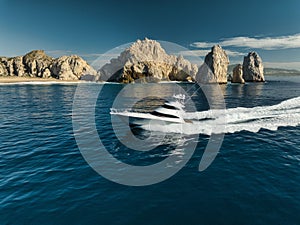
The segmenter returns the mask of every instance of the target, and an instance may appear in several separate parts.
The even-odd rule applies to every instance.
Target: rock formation
[[[116,58],[111,59],[109,63],[105,64],[97,73],[88,63],[78,56],[74,55],[68,56],[63,56],[55,59],[45,54],[44,50],[35,50],[23,56],[11,57],[0,57],[0,76],[24,76],[44,78],[56,78],[62,80],[84,80],[95,81],[99,80],[124,83],[143,82],[176,81],[196,81],[200,83],[227,83],[227,73],[229,62],[226,52],[218,45],[213,46],[210,52],[206,55],[204,64],[198,69],[197,65],[192,63],[180,56],[168,55],[162,47],[159,42],[145,38],[144,40],[138,40],[125,50]],[[233,71],[232,83],[257,82],[265,81],[262,60],[256,52],[250,52],[244,59],[243,65],[236,66]]]
[[[59,58],[55,59],[49,56],[47,56],[43,50],[35,50],[23,56],[11,57],[13,58],[1,57],[0,60],[0,76],[26,76],[33,77],[48,78],[53,77],[62,80],[76,80],[81,79],[82,76],[89,74],[95,76],[97,72],[91,67],[81,58],[75,55],[71,56],[63,56]]]
[[[0,58],[0,76],[3,75],[7,75],[7,71],[6,67],[2,61],[2,58]]]
[[[204,84],[213,83],[217,83],[217,79],[215,75],[212,71],[210,67],[204,62],[199,68],[196,77],[196,81],[199,83],[206,83]]]
[[[240,64],[239,64],[233,68],[233,73],[231,81],[233,83],[245,83],[245,82],[243,78],[243,66]]]
[[[259,56],[256,52],[251,52],[246,56],[244,57],[243,66],[243,79],[247,82],[263,82],[265,81],[264,74],[264,70],[261,58]]]
[[[40,50],[36,50],[26,54],[23,58],[24,71],[20,71],[22,72],[15,75],[19,76],[23,76],[25,71],[29,76],[34,77],[49,78],[48,74],[47,73],[47,69],[49,70],[50,67],[53,60],[53,58],[49,56],[46,55],[44,51]],[[19,67],[21,67],[22,62],[21,61]],[[17,58],[19,57],[15,57],[15,59]]]
[[[227,83],[227,72],[229,63],[229,59],[226,53],[221,47],[220,45],[216,45],[212,47],[211,52],[210,52],[206,55],[204,64],[200,67],[198,73],[196,77],[197,81],[201,83]]]
[[[77,80],[81,79],[82,76],[91,75],[96,75],[96,71],[90,66],[89,67],[88,63],[78,56],[74,55],[70,55],[72,56],[63,56],[58,58],[54,60],[50,68],[51,74],[61,80]]]
[[[178,57],[174,55],[168,55],[162,47],[159,42],[145,38],[143,41],[139,40],[134,43],[128,48],[123,51],[117,58],[111,59],[110,63],[105,64],[99,71],[101,80],[128,83],[139,81],[140,82],[155,82],[163,80],[191,81],[194,79],[198,69],[196,64],[192,64],[181,56]]]

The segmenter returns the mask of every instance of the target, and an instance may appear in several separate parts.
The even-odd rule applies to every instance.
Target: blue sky
[[[223,1],[219,0],[193,1],[189,0],[181,1],[174,0],[170,1],[155,0],[147,1],[135,1],[131,0],[121,1],[112,0],[108,1],[97,1],[87,0],[83,1],[55,0],[50,1],[32,0],[0,0],[0,55],[10,56],[21,55],[34,49],[43,49],[54,56],[65,54],[79,54],[88,60],[117,46],[146,37],[154,39],[168,41],[176,43],[192,50],[194,54],[201,56],[205,55],[213,44],[219,43],[228,53],[232,63],[241,62],[244,54],[252,50],[257,51],[261,56],[266,66],[300,69],[300,0],[272,1],[267,0],[235,1]]]

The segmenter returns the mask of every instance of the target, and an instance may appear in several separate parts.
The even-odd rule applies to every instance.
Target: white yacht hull
[[[111,115],[115,115],[120,117],[123,121],[125,118],[125,120],[129,119],[129,122],[132,124],[140,125],[149,124],[149,123],[153,124],[180,123],[185,123],[185,121],[180,118],[169,118],[156,116],[149,113],[144,113],[126,112],[111,112]]]

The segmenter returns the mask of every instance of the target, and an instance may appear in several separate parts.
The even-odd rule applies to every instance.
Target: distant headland
[[[80,57],[75,55],[67,56],[62,56],[58,58],[53,58],[45,54],[44,50],[35,50],[23,56],[12,57],[10,58],[4,57],[0,57],[0,76],[7,77],[33,78],[54,79],[66,81],[74,81],[79,80],[85,75],[96,75],[97,73],[90,65]]]
[[[82,80],[95,81],[103,81],[124,83],[147,82],[172,81],[179,81],[209,83],[218,83],[222,84],[230,81],[234,83],[257,82],[265,82],[263,62],[258,53],[252,51],[244,57],[243,63],[234,66],[230,65],[229,57],[220,45],[213,46],[210,52],[206,55],[203,65],[199,67],[197,65],[190,62],[182,56],[168,55],[159,42],[145,38],[144,40],[138,40],[122,52],[118,57],[111,60],[97,71],[93,68],[83,59],[76,55],[66,56],[62,56],[58,58],[53,58],[45,54],[44,50],[35,50],[23,56],[11,57],[0,57],[0,80],[20,80],[22,81],[27,79],[34,80],[69,81],[78,81]],[[232,71],[230,74],[229,67]]]

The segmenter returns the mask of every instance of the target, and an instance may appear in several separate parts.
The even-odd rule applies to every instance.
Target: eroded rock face
[[[77,80],[81,79],[81,76],[88,75],[96,75],[97,72],[90,66],[89,66],[87,62],[80,57],[75,55],[70,55],[72,56],[63,56],[58,58],[54,60],[53,64],[51,66],[50,70],[55,77],[61,80]]]
[[[201,83],[227,83],[227,72],[229,63],[229,59],[226,53],[222,48],[220,45],[215,45],[214,47],[213,45],[211,52],[208,53],[205,58],[205,62],[199,69],[198,73],[196,77],[197,81]]]
[[[243,79],[247,82],[263,82],[265,81],[264,74],[264,69],[263,65],[262,60],[259,55],[255,52],[251,52],[246,56],[244,57],[243,66]]]
[[[53,60],[54,59],[46,55],[44,51],[40,50],[36,50],[29,53],[24,56],[19,56],[10,58],[2,57],[1,60],[2,68],[5,68],[6,71],[0,71],[0,75],[15,76],[20,76],[43,77],[44,72],[48,73],[49,68]]]
[[[76,80],[81,79],[82,76],[89,75],[89,80],[96,80],[92,78],[98,73],[88,64],[88,63],[78,56],[74,55],[70,56],[63,56],[59,58],[55,59],[45,54],[44,50],[35,50],[23,56],[11,57],[13,58],[1,57],[0,60],[0,76],[25,76],[45,78],[49,78],[54,77],[63,80]]]
[[[196,76],[196,80],[198,83],[202,83],[206,84],[211,83],[217,83],[217,79],[215,75],[210,68],[206,63],[204,63],[199,67],[198,72]]]
[[[23,57],[21,56],[17,56],[19,57],[15,57],[13,60],[13,64],[12,62],[13,67],[13,71],[14,75],[19,76],[24,76],[25,72],[25,70],[23,62]]]
[[[0,76],[7,76],[8,74],[6,67],[3,61],[1,60],[4,58],[0,58]]]
[[[3,74],[0,74],[2,76],[12,76],[16,75],[14,73],[13,58],[1,57],[1,62],[3,70]]]
[[[48,71],[54,59],[51,57],[46,55],[44,51],[42,50],[36,50],[26,54],[23,58],[23,63],[26,73],[26,75],[28,75],[32,77],[45,77],[44,74],[44,73],[48,68]],[[23,76],[20,74],[18,74],[18,76]],[[15,59],[17,58],[19,57],[15,57]]]
[[[139,40],[123,51],[118,57],[111,60],[110,63],[106,64],[99,70],[100,80],[128,83],[139,81],[140,82],[155,82],[163,80],[168,80],[189,81],[194,79],[198,69],[196,65],[192,64],[181,56],[168,55],[162,47],[159,42],[147,39],[143,40]]]
[[[234,83],[245,83],[245,82],[243,78],[243,66],[240,64],[238,64],[238,65],[234,67],[233,72],[232,78],[231,82]]]

